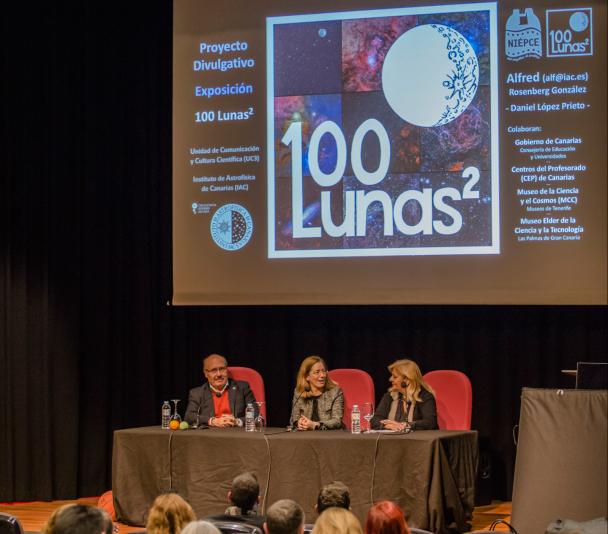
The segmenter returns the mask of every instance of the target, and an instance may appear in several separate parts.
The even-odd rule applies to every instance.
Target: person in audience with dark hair
[[[192,508],[181,496],[176,493],[164,493],[157,497],[150,508],[146,525],[146,534],[179,534],[185,525],[197,519]]]
[[[190,390],[185,416],[185,420],[192,425],[208,425],[214,427],[227,427],[242,426],[244,422],[244,417],[247,404],[252,403],[257,416],[257,407],[253,393],[248,382],[229,379],[228,374],[228,364],[226,358],[217,354],[211,354],[203,360],[204,377],[208,380],[203,385]]]
[[[304,530],[304,513],[299,504],[292,500],[288,499],[284,499],[276,502],[268,508],[265,522],[263,527],[266,534],[302,534]]]
[[[412,534],[405,519],[402,509],[395,503],[391,501],[381,501],[372,506],[368,512],[365,529],[365,534]]]
[[[228,499],[232,504],[225,511],[223,515],[210,516],[209,520],[224,521],[231,521],[244,522],[257,526],[262,527],[265,520],[264,516],[258,515],[256,507],[259,502],[260,492],[258,480],[254,473],[246,472],[235,477],[232,482],[231,489],[228,493]]]
[[[290,421],[290,426],[299,430],[329,430],[342,428],[342,420],[344,409],[344,398],[343,393],[336,382],[332,381],[328,374],[326,365],[323,359],[318,356],[308,356],[301,364],[296,381],[296,386],[292,402],[292,411]]]
[[[331,507],[336,507],[350,510],[350,496],[348,487],[340,481],[334,481],[322,487],[318,495],[315,507],[318,514],[320,514],[327,509]]]
[[[394,362],[387,367],[391,374],[389,379],[391,386],[378,405],[371,426],[376,429],[382,428],[395,431],[416,430],[428,430],[437,429],[436,403],[433,389],[424,380],[419,367],[413,360],[403,359]]]
[[[315,523],[311,534],[363,534],[360,522],[352,512],[343,508],[335,507],[331,507],[323,511]]]
[[[42,534],[112,534],[113,528],[113,524],[111,518],[104,510],[91,506],[79,504],[68,504],[55,510],[45,525],[42,530]]]

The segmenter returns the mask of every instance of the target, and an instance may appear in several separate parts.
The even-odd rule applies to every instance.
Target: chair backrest
[[[350,429],[351,423],[350,419],[352,407],[356,403],[362,410],[362,405],[366,402],[375,403],[375,392],[373,380],[367,372],[359,369],[334,369],[329,371],[329,375],[331,379],[339,384],[344,394],[344,410],[343,423],[346,428]],[[362,420],[362,428],[364,428],[364,423]]]
[[[208,520],[212,523],[224,534],[264,534],[261,528],[252,524],[243,522],[218,521],[214,520]]]
[[[113,521],[117,521],[116,513],[113,501],[113,495],[112,490],[108,490],[102,494],[98,500],[97,507],[102,509],[106,511],[110,516]]]
[[[436,399],[438,424],[439,428],[445,430],[470,430],[471,426],[472,402],[472,387],[469,379],[464,373],[454,370],[437,370],[426,373],[423,378],[427,383],[435,391]]]
[[[261,375],[254,369],[246,367],[228,367],[229,377],[235,380],[239,380],[248,382],[255,397],[256,401],[265,402],[265,392],[264,381]],[[267,421],[266,403],[261,406],[261,412],[263,417]]]
[[[24,532],[21,525],[16,517],[4,513],[0,513],[0,534],[23,534]]]

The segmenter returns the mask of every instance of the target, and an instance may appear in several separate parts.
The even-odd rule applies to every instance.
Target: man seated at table
[[[265,521],[265,517],[257,514],[256,508],[260,498],[260,493],[258,480],[254,473],[246,472],[235,477],[232,482],[231,489],[228,493],[228,498],[231,504],[225,511],[223,515],[212,516],[207,519],[214,521],[230,521],[243,522],[257,526],[262,528]]]
[[[315,508],[319,516],[326,508],[334,507],[343,508],[349,510],[350,508],[350,496],[348,487],[343,483],[339,481],[334,481],[322,487],[318,495],[317,501]]]
[[[249,403],[255,403],[255,398],[247,382],[228,379],[228,366],[227,361],[223,356],[216,354],[211,354],[203,360],[204,377],[208,380],[203,385],[190,390],[188,403],[185,416],[185,420],[190,424],[207,425],[214,427],[231,427],[244,425],[245,406]],[[257,408],[254,404],[254,408],[257,416]]]
[[[304,531],[304,513],[299,504],[292,500],[288,499],[284,499],[276,502],[268,508],[264,530],[266,534],[302,534]]]

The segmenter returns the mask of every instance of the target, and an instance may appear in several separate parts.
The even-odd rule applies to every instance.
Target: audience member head
[[[228,497],[234,505],[241,509],[241,513],[245,514],[254,508],[259,499],[260,490],[257,477],[252,472],[246,472],[239,475],[233,479],[230,492],[229,491]]]
[[[147,534],[179,534],[184,526],[190,522],[197,519],[190,505],[180,496],[176,493],[166,493],[158,496],[153,503],[149,511],[146,527]]]
[[[292,500],[288,499],[284,499],[276,502],[268,508],[266,515],[266,521],[264,525],[265,534],[300,534],[303,532],[304,520],[304,513],[299,504]]]
[[[186,525],[181,532],[181,534],[221,534],[221,532],[215,525],[210,522],[201,520],[191,522]]]
[[[42,533],[45,534],[112,534],[113,526],[112,520],[105,511],[95,507],[79,504],[68,504],[55,510],[43,528]]]
[[[315,523],[311,534],[363,534],[361,525],[355,515],[347,509],[335,507],[330,507],[323,511]]]
[[[321,514],[326,508],[334,507],[350,509],[350,496],[348,487],[340,481],[334,481],[322,487],[318,495],[316,506],[317,513]]]
[[[367,517],[365,530],[366,534],[410,534],[410,530],[407,524],[402,510],[398,505],[391,501],[381,501],[371,507],[368,513]]]

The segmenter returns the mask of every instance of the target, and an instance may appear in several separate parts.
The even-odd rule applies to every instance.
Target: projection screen
[[[606,304],[607,180],[606,129],[606,2],[597,0],[582,4],[562,1],[456,3],[347,1],[228,1],[174,0],[173,101],[173,304]]]

